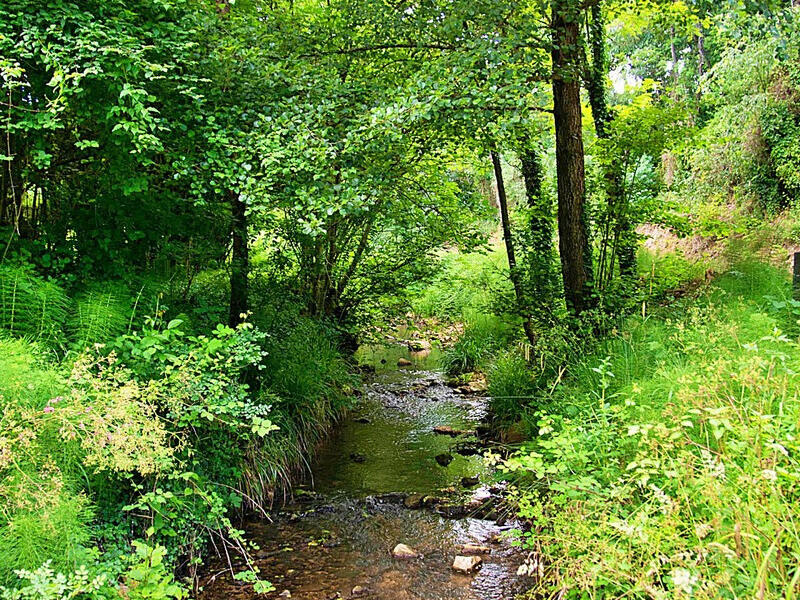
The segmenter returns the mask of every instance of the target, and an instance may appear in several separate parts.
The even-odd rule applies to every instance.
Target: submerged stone
[[[397,559],[415,559],[419,557],[419,553],[410,547],[404,544],[400,543],[393,548],[392,552],[392,556]]]
[[[436,426],[433,428],[433,432],[440,435],[445,435],[453,437],[464,435],[469,435],[474,434],[474,431],[456,429],[449,426],[444,425],[442,426]]]
[[[479,556],[464,556],[460,555],[455,557],[452,567],[452,569],[458,572],[469,574],[474,572],[479,569],[483,561]]]
[[[461,549],[462,555],[467,556],[473,556],[486,554],[490,554],[490,548],[487,546],[476,544],[464,544]]]
[[[412,352],[417,352],[430,351],[432,347],[430,342],[426,340],[419,339],[417,340],[408,340],[407,345],[408,349]]]
[[[416,509],[421,508],[424,498],[423,494],[410,494],[404,499],[403,503],[406,508],[411,509]]]
[[[444,467],[446,467],[452,462],[454,457],[448,453],[444,453],[436,456],[435,459],[438,464]]]

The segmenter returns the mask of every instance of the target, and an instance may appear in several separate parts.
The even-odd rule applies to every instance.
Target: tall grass
[[[335,332],[320,322],[305,318],[286,319],[279,314],[271,313],[261,317],[271,330],[261,385],[263,402],[274,406],[270,417],[280,429],[246,449],[247,458],[241,483],[251,499],[272,500],[276,491],[287,489],[298,472],[307,466],[307,460],[330,425],[336,421],[350,405],[356,380],[350,373],[349,366],[338,349]]]
[[[598,344],[593,352],[573,359],[543,406],[526,416],[532,443],[506,464],[522,486],[517,505],[534,530],[530,546],[535,551],[536,569],[546,575],[538,580],[534,596],[558,594],[565,598],[784,598],[798,593],[800,544],[798,479],[800,472],[796,434],[800,416],[800,344],[782,333],[782,315],[771,313],[763,296],[785,296],[790,292],[785,273],[755,262],[734,264],[700,299],[685,299],[649,317],[630,317],[616,335]]]
[[[449,376],[454,376],[485,368],[492,354],[505,345],[509,339],[513,329],[498,316],[477,313],[471,316],[467,322],[463,333],[453,346],[449,348],[444,352],[441,363],[442,368]]]

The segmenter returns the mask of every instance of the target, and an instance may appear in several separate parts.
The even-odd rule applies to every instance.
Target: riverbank
[[[181,598],[196,581],[197,570],[213,556],[244,557],[250,552],[235,523],[242,512],[268,509],[294,481],[321,438],[351,403],[358,380],[338,349],[335,333],[322,323],[264,301],[249,322],[233,328],[215,324],[213,285],[202,291],[203,309],[168,298],[154,282],[141,285],[137,295],[121,282],[97,282],[73,289],[59,286],[26,269],[4,266],[0,267],[0,404],[4,414],[0,429],[0,585],[33,593],[34,580],[53,582],[63,577],[89,597],[113,596],[120,585],[138,588],[126,594],[133,600],[148,592],[134,577],[144,572],[158,578],[158,587],[164,598]],[[246,577],[256,578],[243,559],[240,566]],[[166,309],[165,300],[185,310]],[[89,584],[75,574],[88,572]]]
[[[800,469],[796,431],[800,418],[800,355],[797,302],[793,302],[786,272],[754,260],[731,263],[713,283],[642,315],[632,315],[592,350],[568,362],[560,379],[527,400],[523,424],[531,439],[504,467],[516,483],[518,512],[532,530],[525,544],[532,553],[525,570],[541,575],[529,597],[738,598],[790,598],[799,581],[800,531],[795,527]]]

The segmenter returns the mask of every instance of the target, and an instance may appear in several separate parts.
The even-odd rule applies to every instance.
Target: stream
[[[523,559],[502,534],[512,526],[497,519],[489,501],[493,480],[480,455],[474,449],[475,435],[450,436],[434,433],[434,427],[446,426],[458,430],[474,430],[487,412],[487,398],[462,394],[446,385],[442,375],[435,369],[438,353],[409,353],[403,346],[362,348],[358,355],[361,362],[375,367],[375,374],[368,377],[357,406],[321,447],[313,463],[308,481],[296,489],[294,501],[263,520],[246,523],[247,537],[260,545],[254,559],[263,576],[278,588],[267,596],[319,600],[360,597],[381,600],[510,600],[523,589],[515,571]],[[250,585],[235,582],[226,573],[206,585],[203,595],[207,599],[256,598]],[[452,570],[453,559],[465,543],[488,547],[480,569],[469,575]],[[392,556],[392,549],[401,542],[422,555],[418,558],[401,560]],[[396,366],[400,356],[413,362],[403,369]],[[440,462],[442,455],[453,457],[445,467]]]

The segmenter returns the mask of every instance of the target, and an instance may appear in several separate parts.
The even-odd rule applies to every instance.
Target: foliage
[[[29,269],[18,266],[0,264],[0,328],[13,336],[26,337],[38,340],[46,344],[55,346],[63,341],[62,332],[69,314],[69,300],[63,289],[56,284],[38,276]]]
[[[410,302],[414,312],[423,316],[435,316],[458,320],[462,320],[477,312],[490,312],[500,304],[495,299],[499,296],[509,296],[512,292],[507,272],[508,268],[504,250],[499,245],[484,253],[446,254],[440,260],[437,272],[430,281],[414,286]]]
[[[89,599],[107,598],[112,596],[103,593],[107,578],[103,573],[92,577],[84,565],[68,575],[54,572],[48,561],[43,565],[34,571],[21,570],[16,573],[21,580],[27,581],[27,585],[14,589],[0,588],[0,597],[4,600],[66,600],[74,598]]]
[[[764,311],[763,293],[786,291],[783,275],[773,271],[768,278],[745,265],[721,281],[700,305],[647,319],[631,318],[618,335],[602,343],[597,351],[575,363],[551,402],[534,416],[535,438],[521,453],[507,461],[504,468],[517,480],[520,513],[534,528],[519,543],[537,551],[525,569],[549,574],[540,586],[576,598],[582,594],[650,598],[672,597],[731,598],[752,595],[775,599],[796,586],[797,533],[793,528],[798,464],[793,455],[798,385],[796,378],[797,343],[780,332],[780,323]],[[739,283],[752,277],[761,282],[756,288]]]
[[[188,596],[186,591],[174,582],[165,562],[166,548],[159,546],[151,547],[140,541],[134,541],[136,563],[130,566],[124,575],[125,595],[133,600],[161,600],[174,599],[179,600]]]
[[[132,306],[132,297],[126,286],[118,283],[100,283],[91,286],[75,298],[75,307],[68,326],[71,331],[71,337],[76,347],[80,350],[93,343],[105,343],[124,333],[133,323],[136,310],[135,299]]]

